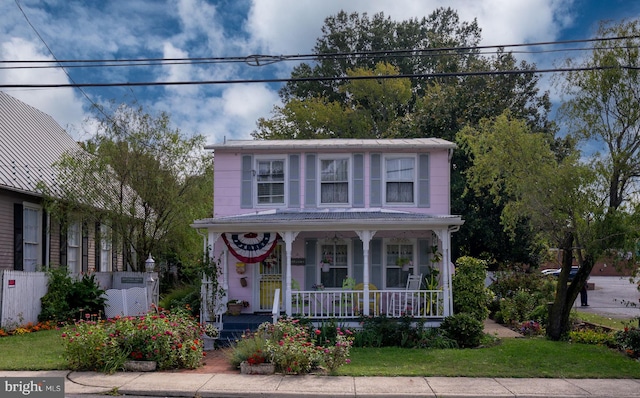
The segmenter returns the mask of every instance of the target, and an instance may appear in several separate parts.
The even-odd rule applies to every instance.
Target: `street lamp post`
[[[153,303],[154,289],[154,283],[153,274],[155,266],[155,262],[150,253],[148,257],[145,262],[145,271],[147,275],[146,281],[147,287],[147,301],[150,308]]]

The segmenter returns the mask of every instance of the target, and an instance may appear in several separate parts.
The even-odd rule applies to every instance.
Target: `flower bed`
[[[70,369],[77,370],[94,370],[110,373],[123,368],[125,360],[156,361],[158,369],[187,368],[195,368],[200,365],[203,355],[203,342],[201,338],[205,330],[190,316],[183,311],[170,312],[159,310],[141,317],[118,317],[104,321],[81,321],[65,329],[63,334],[65,353]]]

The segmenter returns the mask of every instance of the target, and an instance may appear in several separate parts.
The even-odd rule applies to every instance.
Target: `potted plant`
[[[242,309],[249,306],[249,302],[244,300],[239,300],[236,299],[228,301],[227,306],[228,313],[231,315],[237,316],[241,313]]]
[[[258,349],[248,357],[246,361],[243,361],[240,365],[242,375],[243,374],[273,374],[275,371],[275,364],[269,361],[268,360],[266,354],[260,349]]]

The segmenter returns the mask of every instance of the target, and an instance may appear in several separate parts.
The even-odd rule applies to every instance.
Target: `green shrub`
[[[449,316],[444,319],[440,327],[445,336],[455,341],[459,348],[471,348],[479,346],[483,336],[483,323],[474,316],[466,313],[459,313],[454,315]]]
[[[633,327],[626,327],[622,330],[616,332],[614,336],[617,346],[628,355],[634,358],[640,357],[640,329]]]
[[[447,349],[457,348],[458,346],[457,342],[446,336],[443,330],[439,328],[426,328],[422,331],[420,343],[420,348]]]
[[[458,259],[456,263],[456,269],[452,279],[454,312],[459,313],[466,313],[471,315],[480,321],[486,319],[489,313],[488,306],[490,296],[485,288],[486,270],[486,262],[482,260],[466,256]]]
[[[172,313],[163,311],[140,317],[118,317],[104,321],[79,321],[65,329],[62,335],[64,340],[65,356],[71,370],[90,370],[111,373],[121,368],[126,359],[157,361],[158,369],[195,368],[200,365],[203,355],[203,343],[201,339],[204,330],[195,320],[183,311],[177,311]]]
[[[399,319],[391,318],[384,316],[370,317],[362,317],[360,322],[362,326],[361,330],[355,332],[354,339],[354,346],[359,347],[382,347],[393,346],[407,348],[414,348],[424,346],[424,341],[423,332],[424,328],[423,324],[410,317],[403,317]]]
[[[255,333],[245,333],[240,340],[236,342],[229,357],[230,362],[237,367],[242,362],[258,356],[268,362],[274,363],[277,371],[289,374],[298,374],[307,373],[322,364],[330,373],[334,373],[341,366],[349,362],[348,358],[353,338],[351,331],[336,326],[331,332],[328,325],[323,326],[324,332],[296,319],[281,319],[276,324],[268,323],[263,323]]]
[[[159,302],[159,306],[170,310],[179,309],[187,310],[193,317],[199,315],[200,309],[200,284],[195,284],[193,285],[185,285],[172,290],[162,297],[162,298]]]
[[[101,318],[104,312],[104,306],[106,299],[104,296],[105,291],[99,287],[95,279],[95,275],[84,274],[80,280],[76,281],[70,276],[67,269],[63,267],[48,270],[48,288],[47,292],[41,299],[41,311],[38,317],[39,321],[71,322],[85,317],[95,319]]]
[[[597,345],[602,345],[610,347],[615,347],[615,340],[614,335],[610,332],[600,329],[583,329],[581,330],[575,330],[569,332],[569,340],[574,343],[588,344]]]

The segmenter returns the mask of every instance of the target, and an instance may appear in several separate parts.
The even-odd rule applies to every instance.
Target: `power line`
[[[527,47],[550,46],[585,43],[614,41],[640,38],[640,36],[618,36],[612,37],[526,43],[473,46],[443,47],[416,49],[379,50],[373,51],[340,52],[311,54],[270,55],[256,54],[245,56],[213,57],[161,58],[97,59],[91,60],[74,59],[62,60],[55,60],[56,65],[46,65],[55,62],[46,60],[0,60],[0,64],[45,64],[40,66],[7,66],[0,69],[41,68],[66,67],[89,67],[140,66],[172,65],[189,64],[245,63],[251,66],[266,66],[277,62],[334,59],[347,59],[357,57],[386,58],[392,56],[398,58],[432,56],[455,56],[489,54],[497,53],[499,49]],[[614,47],[575,48],[534,50],[526,51],[518,50],[517,53],[548,53],[562,51],[590,51],[594,49],[610,49]],[[617,46],[614,48],[631,47],[638,46]],[[492,48],[497,50],[493,51],[484,51]]]
[[[164,82],[127,82],[105,83],[71,83],[49,84],[0,84],[0,88],[69,88],[92,87],[127,87],[150,86],[178,86],[201,85],[237,84],[260,83],[277,83],[300,82],[329,81],[368,80],[410,78],[418,78],[422,79],[435,78],[512,75],[552,73],[573,72],[619,69],[630,70],[640,70],[640,67],[626,66],[594,66],[590,67],[555,68],[488,71],[455,72],[443,73],[428,73],[384,75],[350,76],[337,76],[286,78],[243,79],[225,80],[216,80]]]

